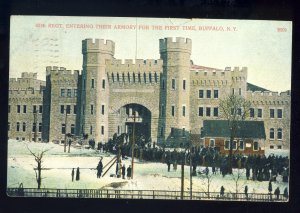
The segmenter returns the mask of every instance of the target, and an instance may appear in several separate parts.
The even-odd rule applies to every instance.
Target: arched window
[[[119,73],[117,73],[117,80],[119,83]]]
[[[146,73],[144,73],[143,77],[144,75],[144,81],[146,84]]]
[[[282,138],[282,130],[283,129],[279,128],[277,130],[277,139],[281,140]]]
[[[270,128],[270,139],[274,139],[274,128]]]
[[[130,75],[128,71],[128,82],[130,82]]]
[[[114,83],[114,74],[113,73],[111,74],[112,80]]]
[[[156,71],[154,75],[155,80],[156,84],[158,79],[156,78],[158,77]]]
[[[133,73],[133,81],[135,84],[135,73]]]

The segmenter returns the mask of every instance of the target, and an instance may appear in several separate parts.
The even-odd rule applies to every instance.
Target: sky
[[[115,44],[115,59],[159,59],[159,39],[167,37],[183,37],[192,39],[192,51],[191,58],[194,64],[221,69],[228,67],[248,67],[248,82],[270,90],[279,92],[291,89],[291,63],[292,41],[292,22],[286,21],[236,20],[202,19],[148,18],[92,17],[35,16],[11,16],[10,46],[10,77],[16,78],[21,76],[21,72],[38,72],[38,79],[45,80],[46,66],[52,66],[65,67],[69,70],[82,70],[82,64],[81,41],[87,38],[113,40]],[[79,28],[83,23],[86,28]]]

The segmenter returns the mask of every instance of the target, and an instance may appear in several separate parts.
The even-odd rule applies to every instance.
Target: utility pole
[[[134,110],[133,112],[133,121],[134,119],[133,126],[133,130],[132,145],[132,160],[131,165],[132,169],[131,174],[131,179],[133,179],[134,163],[134,153],[135,137],[135,128],[136,114]]]
[[[189,136],[190,136],[189,140],[190,146],[190,200],[192,200],[192,147],[191,134],[191,130]]]
[[[181,164],[181,200],[183,200],[184,188],[184,159],[183,157]]]
[[[64,152],[66,152],[66,148],[67,144],[66,139],[67,141],[67,109],[64,111],[66,112],[65,115],[65,131],[64,146]]]

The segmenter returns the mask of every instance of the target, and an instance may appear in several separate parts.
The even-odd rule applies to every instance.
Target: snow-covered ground
[[[96,168],[100,158],[103,157],[103,165],[106,165],[114,156],[107,153],[99,153],[95,150],[71,147],[71,153],[63,153],[64,148],[63,145],[48,143],[22,142],[14,140],[8,140],[8,168],[7,187],[18,187],[21,182],[24,188],[36,188],[35,172],[33,168],[36,167],[36,163],[28,148],[34,153],[40,152],[43,150],[49,150],[44,154],[42,166],[51,169],[42,170],[42,188],[81,189],[99,189],[103,188],[107,189],[112,188],[111,183],[121,183],[116,185],[121,189],[140,190],[173,190],[180,191],[181,187],[181,169],[179,164],[176,172],[171,168],[170,172],[167,171],[167,165],[161,163],[139,162],[136,158],[134,166],[134,179],[128,180],[109,176],[115,173],[115,164],[105,176],[98,179],[96,176],[96,170],[90,168]],[[219,192],[222,185],[225,186],[225,193],[237,191],[234,179],[237,175],[238,171],[234,169],[234,175],[227,175],[223,178],[220,174],[214,175],[212,177],[210,188],[210,192]],[[257,181],[246,180],[245,173],[243,169],[242,176],[238,182],[238,189],[240,193],[244,193],[244,186],[248,185],[248,193],[256,192],[257,193],[268,193],[268,181],[261,182]],[[198,175],[193,177],[193,191],[206,191],[207,187],[207,179],[203,178]],[[80,181],[71,182],[71,174],[72,168],[80,167]],[[190,170],[189,166],[185,166],[185,190],[189,190],[190,182]],[[280,182],[281,176],[277,182],[273,184],[273,192],[278,185],[282,194],[284,190],[289,184]],[[131,158],[121,161],[127,168],[131,163]],[[198,167],[197,170],[204,170],[204,167]]]

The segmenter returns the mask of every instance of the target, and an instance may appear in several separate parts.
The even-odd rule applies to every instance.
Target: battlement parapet
[[[168,38],[160,39],[159,42],[159,47],[160,53],[163,53],[167,51],[180,51],[184,52],[191,53],[192,45],[192,40],[188,38],[178,37],[177,36],[175,41],[172,37],[166,37]]]
[[[75,71],[69,70],[68,70],[64,67],[59,67],[55,66],[51,67],[52,66],[47,66],[46,69],[46,73],[47,77],[48,75],[60,77],[65,76],[70,76],[68,77],[74,76],[72,77],[78,78],[79,74],[79,70],[73,70]]]
[[[113,55],[114,55],[115,49],[115,44],[112,40],[96,39],[94,40],[90,38],[86,38],[88,39],[82,40],[82,53],[84,54],[90,52],[96,52],[107,53]]]
[[[37,73],[27,72],[22,72],[21,74],[21,78],[26,78],[37,79]]]
[[[253,91],[247,91],[246,94],[247,92],[247,97],[250,98],[255,98],[253,99],[258,98],[267,99],[269,97],[273,99],[276,98],[280,99],[281,98],[290,98],[290,91],[282,92],[281,93],[268,91],[260,92],[262,91],[257,91],[251,92]]]
[[[147,60],[142,59],[138,59],[134,61],[130,59],[125,59],[125,61],[119,59],[116,59],[112,60],[106,60],[106,72],[162,72],[162,68],[163,62],[161,59],[156,60],[154,59],[145,59]]]

